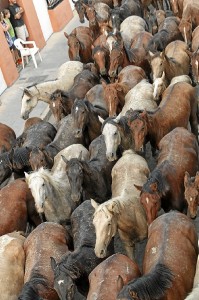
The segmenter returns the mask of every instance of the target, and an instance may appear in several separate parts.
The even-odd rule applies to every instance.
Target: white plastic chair
[[[41,55],[40,54],[39,49],[36,45],[34,41],[23,41],[23,40],[19,38],[14,41],[14,43],[15,47],[19,50],[21,55],[23,68],[24,70],[24,61],[23,57],[27,58],[26,59],[27,64],[28,62],[28,56],[31,56],[33,60],[35,67],[36,68],[37,68],[37,64],[35,56],[37,52],[38,53],[41,61],[42,61]],[[26,45],[31,45],[32,43],[33,47],[29,48],[27,47],[23,47]]]

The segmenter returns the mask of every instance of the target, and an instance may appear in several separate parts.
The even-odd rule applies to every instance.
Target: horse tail
[[[174,277],[172,272],[166,265],[159,263],[151,270],[151,272],[141,277],[134,281],[130,288],[130,294],[134,295],[136,294],[137,295],[139,299],[158,299],[162,298],[165,294],[167,289],[168,289],[172,286],[172,282]]]

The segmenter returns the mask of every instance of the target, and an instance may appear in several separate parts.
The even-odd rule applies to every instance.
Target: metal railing
[[[56,7],[57,5],[63,1],[64,0],[46,0],[48,8],[48,9],[52,9]]]

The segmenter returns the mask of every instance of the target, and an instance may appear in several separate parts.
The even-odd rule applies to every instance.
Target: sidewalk
[[[41,63],[37,53],[36,57],[38,65],[36,70],[33,63],[29,58],[29,64],[24,66],[26,67],[20,71],[20,75],[13,85],[5,90],[0,96],[0,122],[6,124],[12,128],[18,137],[22,133],[25,121],[20,117],[21,103],[22,96],[23,92],[20,87],[24,88],[33,84],[55,79],[56,79],[57,75],[58,68],[64,63],[69,60],[68,55],[68,50],[67,41],[63,33],[65,30],[68,34],[76,27],[81,25],[78,15],[74,11],[74,18],[65,26],[63,30],[57,33],[53,33],[47,41],[46,45],[40,52],[43,60]],[[45,103],[40,101],[30,114],[30,118],[35,116],[39,117],[44,118],[48,111],[48,105]]]

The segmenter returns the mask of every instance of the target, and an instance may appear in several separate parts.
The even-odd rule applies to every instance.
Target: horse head
[[[146,111],[139,113],[139,111],[133,111],[131,108],[126,114],[127,119],[128,119],[127,123],[131,131],[132,137],[135,143],[135,151],[140,151],[144,144],[145,138],[147,134],[148,130],[148,115]]]
[[[112,49],[110,53],[110,65],[108,73],[111,78],[115,78],[117,76],[118,70],[121,66],[122,69],[122,65],[124,60],[124,56],[125,54],[123,46],[121,48],[121,45],[117,43],[116,43]]]
[[[182,18],[178,27],[184,39],[185,43],[189,46],[191,45],[192,37],[192,22],[191,17],[190,15],[188,19],[184,19]]]
[[[96,233],[96,241],[95,248],[94,250],[97,257],[102,258],[106,257],[107,253],[107,248],[111,241],[113,236],[115,236],[117,229],[117,217],[119,213],[118,207],[116,202],[114,202],[98,205],[100,204],[96,203],[93,199],[91,199],[91,203],[95,210],[93,221]]]
[[[70,300],[74,299],[74,296],[76,291],[76,287],[74,283],[74,280],[70,274],[66,269],[64,265],[65,261],[67,258],[70,253],[71,252],[65,256],[64,261],[62,261],[58,264],[52,256],[51,259],[51,267],[53,271],[54,275],[54,288],[56,291],[60,299],[63,300],[67,299]]]
[[[119,112],[122,110],[120,109],[119,108],[120,100],[118,94],[119,91],[120,93],[120,85],[116,83],[111,84],[107,84],[102,81],[102,85],[104,89],[105,101],[106,101],[109,113],[109,117],[116,117]]]
[[[46,168],[51,169],[51,168],[53,164],[53,160],[48,154],[45,150],[42,150],[37,147],[34,147],[30,153],[29,162],[31,167],[33,171],[37,171],[38,170],[42,167]]]
[[[76,10],[79,16],[79,21],[82,23],[86,22],[85,21],[84,17],[85,13],[85,8],[82,1],[80,0],[76,1],[72,0],[72,1],[74,4]]]
[[[197,211],[199,202],[199,191],[197,183],[197,178],[195,182],[195,178],[197,177],[191,177],[188,172],[185,172],[184,181],[185,192],[184,193],[185,198],[188,204],[188,210],[189,214],[192,219],[195,219],[197,215]]]
[[[63,111],[62,96],[62,90],[56,89],[50,96],[49,107],[52,112],[55,119],[57,123],[62,119],[63,115]]]
[[[68,35],[65,31],[64,33],[65,36],[68,40],[69,54],[70,60],[76,61],[80,61],[80,50],[81,46],[80,43],[75,34],[70,34]]]
[[[162,76],[160,78],[156,78],[153,83],[153,90],[154,88],[153,94],[154,100],[157,101],[159,100],[162,94],[166,88],[167,86],[165,75],[165,73],[163,70]]]
[[[150,63],[152,70],[153,76],[153,80],[154,82],[156,78],[160,78],[162,76],[164,69],[164,52],[156,52],[155,54],[150,51],[149,52],[150,57],[149,61],[150,59]]]
[[[37,89],[36,88],[36,93],[33,92],[32,89],[26,88],[25,87],[22,99],[21,110],[21,118],[24,118],[22,119],[27,120],[29,117],[29,115],[33,108],[37,105],[38,99],[38,93],[39,93]]]
[[[88,122],[89,114],[89,110],[86,102],[87,101],[75,99],[74,103],[71,110],[71,115],[74,121],[74,128],[75,136],[76,138],[80,138],[83,136],[84,130]]]

